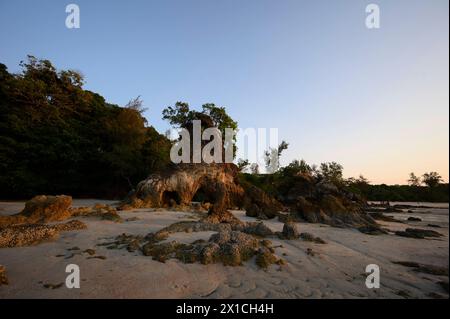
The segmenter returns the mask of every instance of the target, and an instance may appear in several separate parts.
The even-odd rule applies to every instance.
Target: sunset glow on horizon
[[[367,29],[365,23],[367,1],[346,1],[217,1],[214,6],[207,0],[182,1],[174,0],[159,2],[137,1],[132,5],[118,2],[81,0],[76,2],[81,7],[81,29],[69,31],[64,24],[66,3],[48,0],[28,11],[29,1],[0,2],[0,62],[8,66],[9,72],[20,72],[19,63],[29,54],[50,60],[60,69],[79,69],[86,77],[86,89],[101,93],[110,103],[124,105],[132,98],[140,95],[149,110],[144,113],[150,124],[163,134],[170,126],[161,119],[161,110],[177,101],[186,101],[195,109],[208,102],[226,107],[228,113],[243,127],[279,128],[279,139],[289,142],[289,147],[280,159],[283,166],[295,159],[304,159],[311,164],[334,161],[343,165],[345,177],[356,177],[361,174],[374,184],[406,184],[410,172],[420,176],[425,172],[436,171],[449,182],[449,65],[448,0],[377,1],[381,11],[380,29]]]

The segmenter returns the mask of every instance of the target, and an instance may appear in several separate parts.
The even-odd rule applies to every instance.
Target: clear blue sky
[[[225,107],[241,127],[278,127],[280,137],[291,144],[281,162],[286,163],[295,158],[304,158],[309,162],[337,161],[343,164],[347,176],[363,174],[373,182],[404,183],[411,171],[421,174],[426,171],[437,170],[448,181],[449,149],[449,79],[448,0],[330,1],[243,0],[77,1],[46,0],[42,1],[0,0],[0,62],[6,64],[12,72],[19,72],[18,63],[29,54],[49,59],[59,68],[70,68],[82,71],[86,79],[86,88],[99,93],[112,103],[123,105],[130,99],[140,95],[149,109],[145,114],[151,124],[163,133],[168,126],[161,119],[161,109],[180,100],[188,102],[195,107],[210,101]],[[365,27],[365,6],[371,2],[379,4],[381,11],[381,29],[371,31]],[[65,6],[71,2],[79,5],[81,12],[81,29],[65,28]]]

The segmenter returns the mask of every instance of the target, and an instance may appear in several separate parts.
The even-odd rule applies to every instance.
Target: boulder
[[[26,202],[24,210],[19,214],[26,217],[28,223],[37,223],[57,221],[61,221],[71,217],[72,213],[71,214],[70,208],[72,204],[72,197],[65,195],[53,196],[43,195],[39,195],[34,197],[30,200]]]
[[[255,235],[261,237],[265,237],[273,235],[273,231],[262,222],[258,222],[256,223],[247,223],[245,227],[243,228],[243,232],[247,233],[248,234]]]
[[[62,195],[56,196],[40,195],[34,197],[25,203],[25,208],[18,214],[7,216],[0,216],[0,228],[12,225],[31,223],[41,223],[57,221],[61,221],[71,217],[70,207],[72,203],[72,199],[70,196]]]

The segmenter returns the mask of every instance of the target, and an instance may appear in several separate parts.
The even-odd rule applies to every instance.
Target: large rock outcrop
[[[364,229],[370,229],[377,230],[379,227],[375,220],[368,215],[365,211],[366,202],[357,195],[349,191],[343,186],[338,187],[334,184],[305,173],[300,173],[292,176],[280,186],[284,191],[283,195],[280,199],[286,206],[290,207],[291,212],[290,217],[294,219],[299,219],[313,223],[322,223],[338,227],[347,226]]]
[[[235,181],[237,171],[234,165],[230,164],[182,164],[180,165],[175,165],[163,172],[151,175],[145,180],[140,182],[137,186],[136,192],[131,196],[131,204],[135,207],[167,207],[175,205],[190,205],[195,196],[200,200],[206,201],[216,205],[220,203],[227,207],[238,206],[239,199],[243,193],[243,189]]]
[[[231,221],[232,215],[227,212],[227,209],[242,208],[255,211],[255,215],[266,216],[270,218],[275,216],[281,205],[262,191],[255,187],[245,188],[240,184],[237,177],[239,169],[233,164],[182,164],[173,166],[165,171],[151,175],[145,180],[139,183],[135,191],[126,199],[121,207],[123,210],[135,208],[154,207],[189,206],[193,202],[197,201],[210,204],[208,221],[215,222]]]
[[[364,211],[365,202],[344,187],[339,187],[308,174],[298,174],[281,179],[280,184],[275,186],[281,190],[277,199],[247,181],[240,179],[237,167],[233,164],[180,164],[171,167],[164,171],[150,175],[147,179],[139,183],[135,191],[122,204],[121,209],[156,207],[190,206],[192,202],[201,202],[209,207],[209,213],[206,222],[214,223],[227,222],[238,222],[227,209],[245,209],[248,216],[265,219],[277,216],[291,220],[300,220],[315,223],[323,223],[340,227],[345,226],[359,228],[365,232],[378,233],[380,229],[377,223]],[[285,207],[289,207],[290,213],[281,215],[280,213]]]

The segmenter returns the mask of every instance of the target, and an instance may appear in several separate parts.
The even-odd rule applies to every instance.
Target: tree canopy
[[[238,128],[238,123],[230,117],[226,111],[225,107],[219,107],[212,103],[202,104],[202,111],[191,110],[188,103],[177,101],[174,106],[168,106],[162,111],[163,119],[168,121],[173,127],[186,129],[192,134],[192,129],[193,121],[197,120],[201,121],[201,130],[212,127],[219,129],[222,135],[222,147],[227,147],[225,138],[227,137],[225,133],[227,128],[236,132]],[[233,143],[233,158],[235,157],[237,148],[236,147],[236,135],[234,134],[232,139]],[[201,145],[205,144],[203,140]]]
[[[0,64],[0,191],[4,197],[29,197],[41,193],[67,193],[78,196],[121,196],[130,190],[132,186],[145,177],[152,171],[166,165],[169,161],[170,140],[159,134],[153,127],[148,127],[142,113],[144,109],[139,98],[134,99],[125,107],[107,103],[101,95],[83,89],[84,80],[82,74],[73,70],[57,71],[50,61],[29,56],[26,62],[21,62],[22,72],[18,74],[10,74],[5,65]]]

